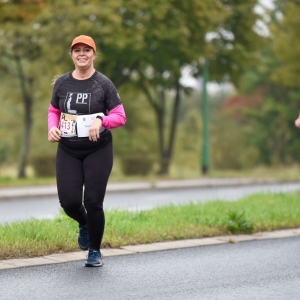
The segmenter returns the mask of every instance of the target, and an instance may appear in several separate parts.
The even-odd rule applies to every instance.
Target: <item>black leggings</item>
[[[58,195],[61,206],[67,215],[75,220],[82,225],[87,224],[88,228],[90,244],[90,249],[99,250],[103,236],[105,224],[105,218],[103,208],[103,203],[108,180],[112,169],[113,161],[113,154],[112,137],[111,132],[107,132],[96,142],[91,142],[87,140],[79,142],[63,139],[59,142],[56,159],[56,171]]]

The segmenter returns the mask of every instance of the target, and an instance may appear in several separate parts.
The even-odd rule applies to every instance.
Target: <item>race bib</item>
[[[61,131],[61,136],[64,137],[72,137],[76,136],[81,137],[88,137],[89,135],[89,130],[92,124],[95,120],[98,115],[104,116],[104,114],[102,113],[98,113],[87,115],[73,115],[65,113],[61,113],[60,119],[60,123],[59,127]],[[102,125],[100,128],[100,134],[105,129]]]
[[[77,116],[64,113],[61,113],[60,120],[59,128],[60,128],[62,138],[63,137],[72,137],[77,136],[76,129],[76,120]]]
[[[78,137],[88,137],[89,135],[89,130],[92,124],[95,120],[97,116],[102,115],[100,116],[104,116],[104,114],[102,113],[94,113],[96,114],[84,115],[78,115],[77,118],[77,131]],[[100,134],[104,129],[104,127],[102,125],[100,128]]]

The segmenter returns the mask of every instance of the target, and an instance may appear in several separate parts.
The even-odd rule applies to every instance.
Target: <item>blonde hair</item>
[[[51,85],[54,85],[56,81],[61,75],[57,74],[56,76],[55,74],[51,82]]]

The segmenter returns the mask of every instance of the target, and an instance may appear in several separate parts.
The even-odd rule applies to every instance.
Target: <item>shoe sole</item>
[[[97,264],[89,264],[85,263],[85,267],[102,267],[104,265],[104,261],[102,259],[102,262]]]
[[[101,267],[104,265],[102,264],[85,264],[85,267]]]

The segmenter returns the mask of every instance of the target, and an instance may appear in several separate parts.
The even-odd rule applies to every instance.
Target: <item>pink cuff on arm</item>
[[[126,117],[123,105],[121,104],[109,111],[108,116],[104,116],[102,126],[106,128],[106,129],[110,129],[122,126],[126,123]]]
[[[51,128],[55,127],[58,127],[59,125],[59,123],[61,111],[50,104],[49,108],[48,109],[48,132]]]

